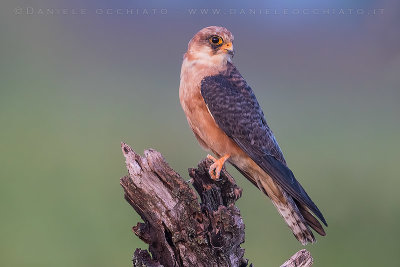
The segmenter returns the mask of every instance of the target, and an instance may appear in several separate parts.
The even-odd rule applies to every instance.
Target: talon
[[[207,158],[214,162],[218,161],[217,160],[216,158],[209,154],[208,153]]]
[[[229,159],[230,155],[228,154],[225,155],[219,159],[217,159],[210,155],[207,156],[207,158],[215,162],[210,166],[209,171],[209,173],[212,179],[214,180],[218,180],[220,177],[220,173],[223,167],[226,160]]]

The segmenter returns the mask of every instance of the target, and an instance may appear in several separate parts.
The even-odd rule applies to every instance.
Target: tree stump
[[[149,245],[149,251],[138,249],[134,252],[133,261],[133,266],[137,267],[142,266],[154,267],[185,266],[234,266],[243,267],[248,266],[248,260],[244,258],[244,249],[239,246],[245,241],[244,223],[239,210],[234,204],[241,196],[242,190],[236,184],[234,179],[224,168],[218,181],[213,180],[207,171],[212,163],[209,159],[202,160],[196,169],[189,169],[190,180],[186,182],[178,173],[171,169],[159,152],[151,149],[144,151],[144,157],[139,156],[128,144],[122,143],[122,149],[129,175],[122,177],[120,183],[124,190],[126,200],[142,218],[144,222],[133,227],[134,233],[143,241]],[[286,267],[297,266],[311,266],[312,260],[310,253],[304,249],[297,253],[282,266]],[[189,185],[192,184],[195,190]],[[199,195],[201,200],[197,200]]]

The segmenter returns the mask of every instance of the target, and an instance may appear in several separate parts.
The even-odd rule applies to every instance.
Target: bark
[[[287,261],[280,267],[305,267],[312,266],[313,263],[313,259],[310,252],[304,249],[302,249],[296,253]]]
[[[248,266],[248,260],[244,258],[244,249],[239,246],[245,241],[244,223],[239,210],[234,204],[241,196],[242,190],[236,184],[234,179],[224,168],[218,181],[212,180],[207,171],[212,163],[209,159],[202,160],[196,169],[189,169],[190,180],[186,182],[178,173],[171,169],[160,153],[154,150],[146,150],[143,158],[123,142],[122,149],[129,175],[122,177],[120,183],[124,190],[126,200],[144,220],[133,227],[134,233],[143,241],[149,245],[148,251],[139,249],[135,251],[133,259],[133,266],[146,266],[151,267],[166,266],[236,266],[243,267]],[[311,254],[304,250],[300,250],[282,266],[311,266],[312,262]],[[299,265],[303,262],[309,261],[309,265]]]

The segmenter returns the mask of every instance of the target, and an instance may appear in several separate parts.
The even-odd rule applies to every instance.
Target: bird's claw
[[[211,155],[208,154],[207,156],[207,160],[208,159],[212,161],[215,162],[218,160],[216,158]]]
[[[225,162],[230,156],[231,155],[227,154],[219,159],[217,159],[210,155],[207,155],[207,158],[213,161],[214,163],[210,166],[209,171],[210,176],[213,180],[218,181],[220,177],[220,174]]]

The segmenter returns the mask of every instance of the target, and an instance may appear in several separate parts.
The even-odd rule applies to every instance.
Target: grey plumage
[[[296,206],[312,228],[322,228],[316,220],[311,219],[306,207],[311,211],[326,225],[326,221],[321,212],[295,178],[292,172],[287,166],[281,150],[272,132],[268,126],[261,108],[251,88],[247,84],[238,71],[229,61],[226,70],[217,75],[205,77],[201,82],[201,94],[211,114],[219,127],[242,149],[248,154],[250,158],[268,174],[270,175],[273,180],[293,198],[297,205]]]

